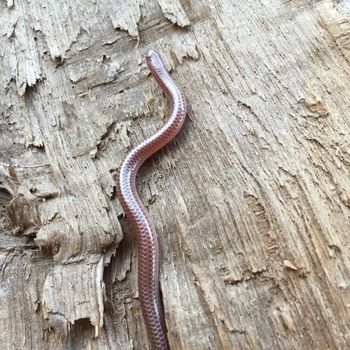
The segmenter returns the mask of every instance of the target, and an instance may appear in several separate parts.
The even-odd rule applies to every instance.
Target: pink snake
[[[121,165],[118,176],[117,185],[117,194],[124,211],[137,236],[138,250],[138,288],[143,316],[152,346],[156,350],[168,350],[169,348],[162,305],[160,301],[159,274],[160,267],[158,238],[153,224],[148,214],[142,204],[136,189],[136,176],[139,169],[146,160],[172,140],[179,132],[184,122],[186,115],[186,103],[183,95],[166,70],[160,56],[155,50],[150,50],[146,57],[147,64],[153,76],[160,86],[172,106],[172,112],[168,121],[161,129],[130,152]]]

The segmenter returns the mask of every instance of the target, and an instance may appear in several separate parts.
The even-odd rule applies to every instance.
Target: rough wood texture
[[[0,0],[0,105],[1,117],[0,162],[1,245],[0,256],[0,342],[3,349],[146,349],[148,344],[139,306],[136,279],[136,249],[133,235],[114,194],[114,175],[127,151],[162,125],[167,114],[166,102],[146,68],[144,58],[149,47],[158,49],[189,102],[189,117],[180,136],[142,169],[139,184],[142,200],[147,206],[158,230],[163,256],[161,284],[170,342],[173,349],[344,349],[350,347],[349,330],[350,281],[349,277],[350,157],[349,124],[350,106],[350,7],[348,1],[254,0],[103,1],[67,0],[48,1]]]

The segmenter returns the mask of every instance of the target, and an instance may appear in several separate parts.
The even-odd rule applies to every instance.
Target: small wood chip
[[[289,269],[296,271],[299,269],[293,264],[293,263],[288,260],[284,260],[283,262],[285,266]]]

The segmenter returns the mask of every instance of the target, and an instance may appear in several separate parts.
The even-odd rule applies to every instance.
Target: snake
[[[168,72],[158,52],[153,49],[146,54],[146,62],[150,71],[171,105],[171,114],[163,127],[129,152],[119,168],[117,179],[117,195],[124,212],[137,238],[138,262],[138,289],[143,318],[145,323],[150,342],[155,350],[169,350],[169,344],[163,307],[160,297],[160,264],[158,236],[151,218],[141,201],[136,188],[136,177],[139,169],[145,161],[175,138],[179,132],[186,118],[186,101],[183,94]]]

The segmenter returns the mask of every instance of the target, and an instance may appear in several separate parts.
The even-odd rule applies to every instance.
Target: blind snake
[[[124,211],[137,236],[138,254],[138,284],[141,307],[143,316],[151,343],[155,350],[169,350],[164,315],[160,301],[159,278],[159,271],[160,267],[158,238],[154,226],[148,213],[142,204],[136,189],[136,176],[139,169],[146,160],[172,140],[179,132],[184,122],[186,115],[186,104],[184,96],[167,71],[159,55],[155,50],[150,50],[146,57],[148,68],[171,104],[172,111],[169,119],[161,129],[131,151],[126,157],[119,170],[117,182],[117,194]]]

